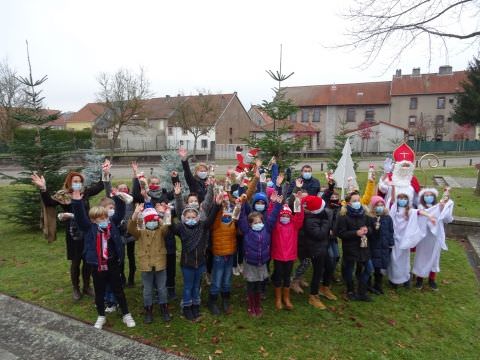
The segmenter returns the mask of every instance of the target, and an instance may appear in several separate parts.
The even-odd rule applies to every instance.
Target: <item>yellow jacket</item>
[[[370,203],[371,198],[375,195],[375,181],[373,180],[368,180],[366,185],[364,193],[361,199],[361,204],[364,205],[368,206]]]

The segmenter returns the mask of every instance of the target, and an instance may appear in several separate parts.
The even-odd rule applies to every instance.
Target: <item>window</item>
[[[436,134],[435,139],[435,141],[443,141],[443,134]]]
[[[443,127],[444,125],[444,116],[442,115],[437,115],[435,119],[435,126],[438,127]]]
[[[229,144],[233,144],[233,141],[230,137],[229,142]]]
[[[454,104],[455,100],[454,98],[450,98],[449,101],[450,104]]]
[[[374,121],[375,117],[375,113],[374,109],[367,109],[365,112],[365,121],[372,122]]]
[[[184,145],[184,141],[182,140],[179,141],[179,142],[182,147]]]
[[[445,109],[445,97],[438,97],[437,100],[437,109]]]
[[[293,122],[297,122],[297,112],[290,114],[290,120]]]
[[[349,122],[355,122],[355,118],[356,114],[355,108],[348,108],[347,111],[347,117],[346,121]]]
[[[173,127],[168,127],[168,134],[169,136],[173,136]]]
[[[320,110],[319,108],[315,108],[313,112],[313,122],[320,122]]]
[[[416,125],[416,116],[410,116],[409,119],[409,124],[408,122],[409,127],[415,127]]]
[[[408,141],[414,141],[415,140],[415,136],[410,134],[408,136]]]
[[[447,122],[452,122],[452,117],[448,117],[447,120]]]
[[[182,129],[182,134],[184,135],[188,135],[188,130],[186,129]]]
[[[303,109],[302,112],[302,122],[308,122],[309,118],[309,110],[307,109]]]
[[[409,109],[417,109],[418,103],[418,98],[416,97],[412,97],[411,99],[410,97],[410,102]]]
[[[208,145],[208,143],[207,139],[202,139],[201,142],[201,148],[203,149],[207,149]]]
[[[232,136],[233,132],[233,128],[230,127],[229,130],[229,135]]]

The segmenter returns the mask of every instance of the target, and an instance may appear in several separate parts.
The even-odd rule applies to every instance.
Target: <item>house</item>
[[[362,124],[359,128],[347,131],[345,135],[353,137],[351,143],[353,152],[364,153],[362,152],[375,153],[391,153],[401,142],[405,140],[409,130],[383,121],[379,121],[371,124]]]
[[[304,86],[284,87],[286,98],[291,99],[300,110],[290,116],[290,122],[299,123],[310,126],[321,131],[316,144],[316,148],[324,150],[333,148],[335,135],[339,132],[342,127],[351,130],[358,128],[361,123],[365,121],[371,123],[382,121],[389,122],[390,116],[390,81],[380,82]]]
[[[287,126],[288,130],[283,136],[283,138],[300,137],[306,137],[310,139],[306,144],[303,150],[306,151],[312,150],[313,151],[319,150],[317,148],[318,138],[320,135],[321,131],[308,124],[304,124],[296,122],[293,123],[288,120],[281,121],[277,121],[275,125],[276,125],[276,130]],[[250,131],[251,136],[256,138],[260,138],[264,136],[265,131],[274,131],[274,126],[273,121],[263,126],[254,125]]]
[[[253,122],[257,125],[259,126],[263,126],[269,124],[273,122],[273,120],[266,112],[262,110],[260,106],[256,105],[252,105],[248,112],[248,114]]]
[[[440,66],[438,73],[421,74],[420,68],[414,68],[411,74],[403,75],[399,69],[392,80],[391,93],[391,123],[410,129],[409,139],[442,141],[443,140],[456,140],[460,127],[451,120],[457,94],[463,91],[461,84],[466,78],[466,71],[452,71],[452,66]],[[474,139],[476,130],[472,127],[469,134],[464,134],[466,138]]]
[[[65,125],[66,130],[79,130],[92,129],[97,118],[99,116],[106,110],[101,104],[95,103],[89,103],[77,112],[70,116]]]

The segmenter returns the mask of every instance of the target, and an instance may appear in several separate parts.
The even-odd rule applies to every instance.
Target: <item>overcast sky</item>
[[[264,71],[278,69],[279,43],[284,45],[284,72],[294,71],[295,75],[285,83],[286,86],[390,80],[395,68],[384,72],[388,54],[383,54],[386,59],[365,70],[359,70],[362,53],[333,50],[325,46],[341,41],[347,25],[339,15],[346,10],[349,1],[268,1],[264,0],[224,1],[156,1],[84,0],[80,1],[58,0],[0,0],[2,15],[0,25],[0,59],[7,58],[9,64],[21,74],[26,74],[27,68],[25,40],[29,41],[31,58],[35,78],[48,74],[49,80],[43,88],[47,107],[67,111],[77,111],[88,102],[93,102],[98,88],[96,77],[101,71],[112,72],[121,67],[136,70],[143,65],[155,96],[175,95],[180,92],[188,94],[198,89],[208,89],[212,92],[237,92],[247,111],[250,105],[272,97],[271,88],[276,85]],[[403,73],[411,73],[412,68],[418,66],[425,72],[438,70],[438,66],[448,63],[456,70],[464,69],[477,50],[456,44],[451,46],[448,55],[438,50],[428,70],[427,43],[409,51],[394,68],[402,67]]]

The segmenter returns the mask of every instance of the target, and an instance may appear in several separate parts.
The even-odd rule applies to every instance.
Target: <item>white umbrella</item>
[[[356,175],[354,169],[354,163],[351,156],[352,152],[350,142],[350,138],[347,138],[344,147],[342,151],[342,155],[337,165],[337,167],[333,175],[333,177],[336,183],[336,186],[341,188],[341,198],[344,199],[344,190],[349,187],[358,188],[358,185],[356,179]]]

